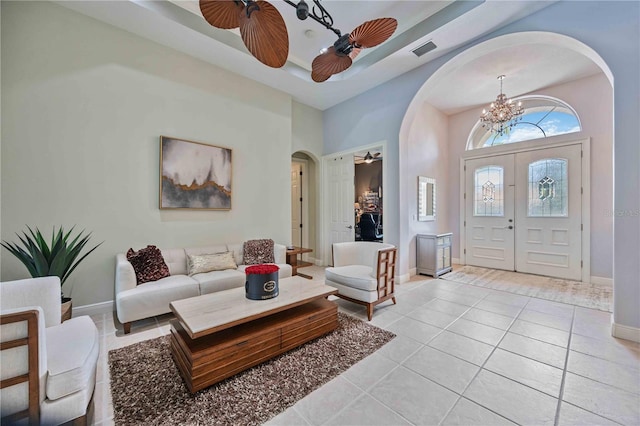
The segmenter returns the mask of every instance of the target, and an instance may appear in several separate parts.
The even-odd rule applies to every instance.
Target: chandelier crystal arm
[[[505,75],[501,75],[497,77],[500,81],[500,93],[497,97],[495,102],[491,103],[488,110],[483,109],[480,119],[482,126],[492,132],[501,136],[509,132],[517,123],[522,117],[524,110],[520,101],[516,104],[503,93],[502,85]]]
[[[333,18],[325,8],[320,4],[319,0],[312,0],[314,4],[312,9],[309,11],[305,1],[301,0],[297,4],[290,0],[284,0],[285,3],[290,5],[298,10],[302,3],[305,7],[305,12],[302,17],[298,14],[298,18],[302,20],[307,17],[311,18],[328,29],[332,31],[339,37],[342,35],[340,30],[333,28]]]

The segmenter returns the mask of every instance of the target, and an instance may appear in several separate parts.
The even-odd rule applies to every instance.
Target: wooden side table
[[[295,247],[292,249],[286,249],[286,263],[292,266],[292,275],[298,275],[305,278],[310,279],[314,278],[312,276],[297,272],[299,267],[300,268],[313,265],[312,263],[304,261],[298,259],[298,254],[309,253],[313,251],[313,250],[309,248]]]

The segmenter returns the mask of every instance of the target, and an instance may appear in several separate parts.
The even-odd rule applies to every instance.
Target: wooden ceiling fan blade
[[[325,81],[329,79],[332,76],[329,74],[323,74],[312,71],[311,76],[312,80],[315,82],[320,83]]]
[[[376,46],[382,43],[392,36],[397,28],[397,20],[393,18],[381,18],[366,22],[355,28],[350,34],[349,39],[350,43],[356,47],[368,48]]]
[[[349,54],[349,57],[353,60],[356,58],[361,51],[363,49],[359,48],[355,48],[355,46]]]
[[[328,76],[327,78],[334,74],[340,73],[350,67],[352,63],[352,59],[348,55],[338,54],[335,48],[331,45],[326,52],[319,55],[312,61],[312,79],[315,73],[316,76]]]
[[[244,10],[244,4],[241,2],[236,3],[235,1],[229,0],[200,0],[199,3],[200,9],[205,20],[211,25],[217,28],[226,29],[231,29],[239,27],[239,13]]]
[[[278,10],[272,5],[266,1],[255,1],[248,5],[239,15],[239,23],[242,40],[247,48],[256,59],[268,66],[276,68],[282,67],[287,61],[289,47],[288,34],[284,20]],[[247,11],[251,11],[248,17]],[[254,5],[258,7],[253,10]]]

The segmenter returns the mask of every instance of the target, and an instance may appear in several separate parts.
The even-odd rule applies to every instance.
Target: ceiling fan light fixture
[[[374,159],[370,152],[367,152],[367,153],[364,158],[364,162],[368,164],[371,164],[374,160]]]
[[[296,14],[299,20],[306,20],[309,15],[309,7],[305,0],[300,0],[296,7]]]
[[[352,51],[353,47],[350,42],[349,39],[350,34],[345,34],[338,38],[338,40],[334,43],[334,47],[337,53],[341,55],[347,55]]]

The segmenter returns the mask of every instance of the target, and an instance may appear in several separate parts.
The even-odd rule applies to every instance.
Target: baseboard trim
[[[86,315],[96,315],[108,313],[115,311],[114,301],[113,300],[109,301],[92,304],[79,306],[72,306],[72,316],[75,317]]]
[[[632,327],[619,324],[612,322],[612,335],[615,337],[636,342],[640,343],[640,328]]]
[[[460,265],[461,263],[459,258],[452,258],[451,261],[452,259],[452,264],[455,264]]]
[[[407,274],[397,275],[396,278],[397,279],[399,284],[402,284],[409,281],[410,279],[410,275],[408,272]]]
[[[591,276],[590,279],[590,283],[593,284],[603,286],[613,287],[613,280],[612,278],[608,278],[595,276]]]
[[[409,276],[412,277],[416,275],[417,275],[417,268],[410,268],[409,272]]]

